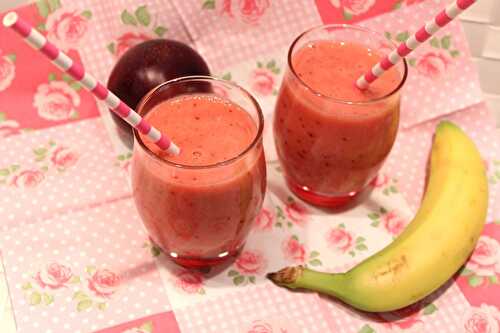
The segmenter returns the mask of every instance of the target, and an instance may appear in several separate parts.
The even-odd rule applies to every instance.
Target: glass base
[[[225,262],[238,256],[242,247],[238,248],[238,249],[231,252],[224,252],[215,257],[211,257],[205,258],[200,257],[180,256],[173,252],[168,253],[168,252],[165,253],[172,261],[181,266],[192,269],[197,269],[208,268],[219,265]]]
[[[298,197],[306,202],[315,206],[323,207],[328,208],[340,208],[345,206],[353,201],[357,196],[361,192],[351,192],[346,195],[340,196],[327,196],[311,191],[307,187],[298,185],[289,179],[287,179],[287,184],[290,190]]]

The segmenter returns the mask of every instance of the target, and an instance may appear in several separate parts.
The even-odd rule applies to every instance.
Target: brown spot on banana
[[[394,258],[387,262],[387,264],[374,272],[373,275],[373,279],[378,282],[379,279],[383,279],[390,278],[393,282],[396,278],[408,265],[407,259],[405,254],[403,254],[398,257]]]
[[[267,274],[267,277],[275,283],[279,285],[287,285],[295,283],[296,280],[302,275],[304,268],[303,266],[295,266],[293,267],[286,267],[276,272]]]

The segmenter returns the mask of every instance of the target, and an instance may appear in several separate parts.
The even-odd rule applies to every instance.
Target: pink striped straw
[[[449,5],[443,10],[436,15],[434,19],[428,22],[423,26],[413,35],[404,42],[399,45],[398,48],[387,55],[378,63],[372,67],[370,71],[369,71],[357,79],[356,85],[359,89],[364,90],[374,81],[386,71],[399,62],[402,58],[406,56],[437,32],[439,30],[453,20],[462,12],[476,2],[476,0],[456,0],[455,2]]]
[[[11,28],[22,36],[26,42],[49,58],[55,65],[78,81],[89,91],[100,100],[101,100],[113,111],[141,133],[145,135],[163,150],[176,155],[180,154],[180,149],[171,140],[149,124],[137,113],[129,107],[114,94],[92,76],[86,72],[82,65],[75,62],[67,55],[50,42],[27,22],[21,18],[14,12],[10,12],[4,16],[3,21],[4,26]]]

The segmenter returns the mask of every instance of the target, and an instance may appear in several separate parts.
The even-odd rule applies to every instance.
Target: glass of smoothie
[[[400,107],[400,92],[407,75],[407,65],[404,61],[390,69],[364,91],[359,90],[355,85],[356,79],[367,71],[396,46],[382,35],[364,28],[346,25],[326,25],[311,29],[301,34],[291,45],[288,55],[288,65],[278,96],[273,124],[276,148],[289,188],[302,199],[315,205],[335,208],[347,204],[374,179],[393,145],[398,130]]]
[[[247,91],[230,82],[202,76],[192,76],[169,81],[160,85],[148,93],[139,104],[137,110],[149,123],[168,135],[182,150],[179,156],[168,155],[134,129],[134,149],[132,161],[132,174],[133,196],[141,218],[153,242],[177,263],[187,267],[205,267],[215,265],[237,254],[244,244],[262,204],[266,185],[265,157],[262,144],[263,116],[258,103]],[[185,93],[189,91],[207,91],[207,93]],[[193,89],[185,89],[186,85]]]

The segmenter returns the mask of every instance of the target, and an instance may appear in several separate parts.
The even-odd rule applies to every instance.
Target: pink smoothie
[[[381,55],[360,44],[347,42],[313,41],[296,51],[292,58],[292,64],[295,74],[289,70],[285,76],[277,102],[274,126],[276,147],[288,181],[294,187],[305,188],[313,193],[324,196],[341,196],[361,190],[370,180],[374,178],[382,163],[390,151],[395,139],[399,120],[399,94],[371,103],[375,99],[381,98],[395,90],[401,81],[401,74],[395,69],[390,70],[375,82],[365,91],[358,90],[354,84],[357,78],[381,59]],[[341,101],[355,102],[349,104]]]
[[[177,261],[182,264],[192,266],[208,264],[236,251],[241,247],[262,204],[266,182],[264,154],[260,140],[248,150],[257,135],[257,126],[248,113],[236,104],[218,97],[202,94],[179,97],[161,102],[150,110],[145,118],[162,132],[167,133],[181,149],[180,156],[170,156],[159,150],[156,145],[141,137],[147,149],[141,145],[135,144],[132,174],[134,196],[140,215],[153,240]]]

